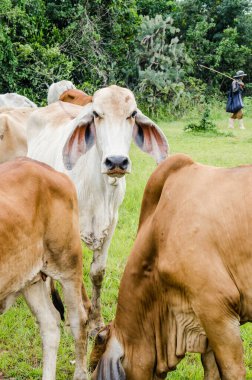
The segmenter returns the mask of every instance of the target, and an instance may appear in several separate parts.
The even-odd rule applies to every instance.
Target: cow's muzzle
[[[121,177],[125,175],[125,174],[129,172],[128,170],[130,162],[127,156],[110,156],[106,158],[104,162],[104,165],[106,169],[106,174],[113,177]]]

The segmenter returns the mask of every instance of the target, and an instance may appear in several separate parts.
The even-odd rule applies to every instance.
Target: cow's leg
[[[101,299],[100,301],[101,293],[101,289],[103,280],[105,273],[106,264],[108,252],[108,250],[105,250],[103,245],[102,251],[93,251],[93,260],[91,266],[90,275],[92,283],[91,315],[90,316],[90,333],[94,336],[99,329],[104,326],[104,322],[101,313]]]
[[[69,321],[71,330],[73,334],[75,341],[75,347],[76,363],[74,375],[74,380],[87,380],[87,366],[86,362],[87,346],[87,338],[88,316],[88,309],[89,301],[86,294],[85,289],[81,281],[75,282],[70,279],[61,281],[64,297],[65,304],[67,308]]]
[[[238,304],[237,300],[239,293],[237,292],[227,294],[227,289],[226,290],[225,299],[217,290],[213,293],[211,288],[208,294],[204,294],[204,299],[197,303],[198,315],[204,328],[218,365],[220,376],[222,380],[245,380],[245,368],[243,358],[243,348],[240,333],[240,326],[238,317],[233,309],[230,305]]]
[[[213,349],[215,356],[219,369],[222,380],[245,380],[246,373],[243,358],[244,353],[241,339],[240,334],[239,326],[234,327],[234,321],[229,321],[224,324],[220,323],[216,330],[214,334],[210,333],[206,330],[207,335],[209,336],[209,340]]]
[[[93,251],[93,260],[91,265],[90,274],[92,285],[91,313],[90,318],[90,332],[93,336],[104,326],[104,322],[101,313],[101,299],[100,301],[101,293],[101,289],[103,280],[105,273],[108,252],[110,244],[117,222],[118,217],[116,217],[110,230],[109,237],[105,240],[101,250]]]
[[[204,370],[204,380],[219,380],[221,379],[215,357],[213,352],[212,349],[209,349],[206,353],[201,355],[201,360]]]
[[[57,353],[60,337],[59,322],[60,324],[60,316],[54,307],[48,293],[45,283],[42,280],[24,289],[22,292],[30,309],[37,319],[40,327],[40,331],[42,339],[43,349],[43,375],[42,380],[55,380],[56,368],[56,363]]]

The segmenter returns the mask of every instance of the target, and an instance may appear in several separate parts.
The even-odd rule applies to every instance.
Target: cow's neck
[[[90,249],[94,250],[98,250],[102,248],[103,244],[111,229],[119,207],[124,197],[126,186],[125,178],[111,178],[104,174],[101,174],[101,163],[99,155],[95,147],[94,147],[79,159],[75,167],[72,171],[71,176],[76,186],[78,195],[80,224],[81,236]]]
[[[207,341],[205,333],[193,311],[185,291],[182,289],[174,287],[162,279],[158,270],[158,255],[153,240],[153,233],[147,233],[147,231],[142,235],[140,229],[137,238],[130,256],[121,282],[118,300],[118,305],[114,325],[117,336],[123,347],[126,348],[125,357],[129,356],[131,361],[130,366],[136,365],[134,355],[138,358],[141,352],[146,352],[146,347],[148,347],[149,356],[154,355],[151,360],[157,363],[157,370],[161,373],[174,369],[186,352],[197,352],[204,353],[207,346]]]

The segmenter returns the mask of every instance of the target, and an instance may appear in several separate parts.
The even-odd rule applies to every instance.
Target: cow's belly
[[[10,307],[13,301],[21,290],[26,286],[34,281],[34,280],[43,267],[43,258],[44,244],[42,239],[34,241],[31,237],[26,237],[16,231],[16,236],[10,236],[11,242],[9,246],[1,239],[2,247],[6,248],[0,252],[0,263],[1,261],[0,270],[0,307],[2,313],[5,309]]]

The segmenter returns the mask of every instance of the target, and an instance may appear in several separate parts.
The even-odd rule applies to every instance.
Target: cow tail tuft
[[[64,306],[58,291],[57,290],[54,285],[54,281],[51,279],[50,283],[51,287],[51,292],[52,300],[53,304],[60,314],[61,320],[63,321],[65,320],[64,315]]]

